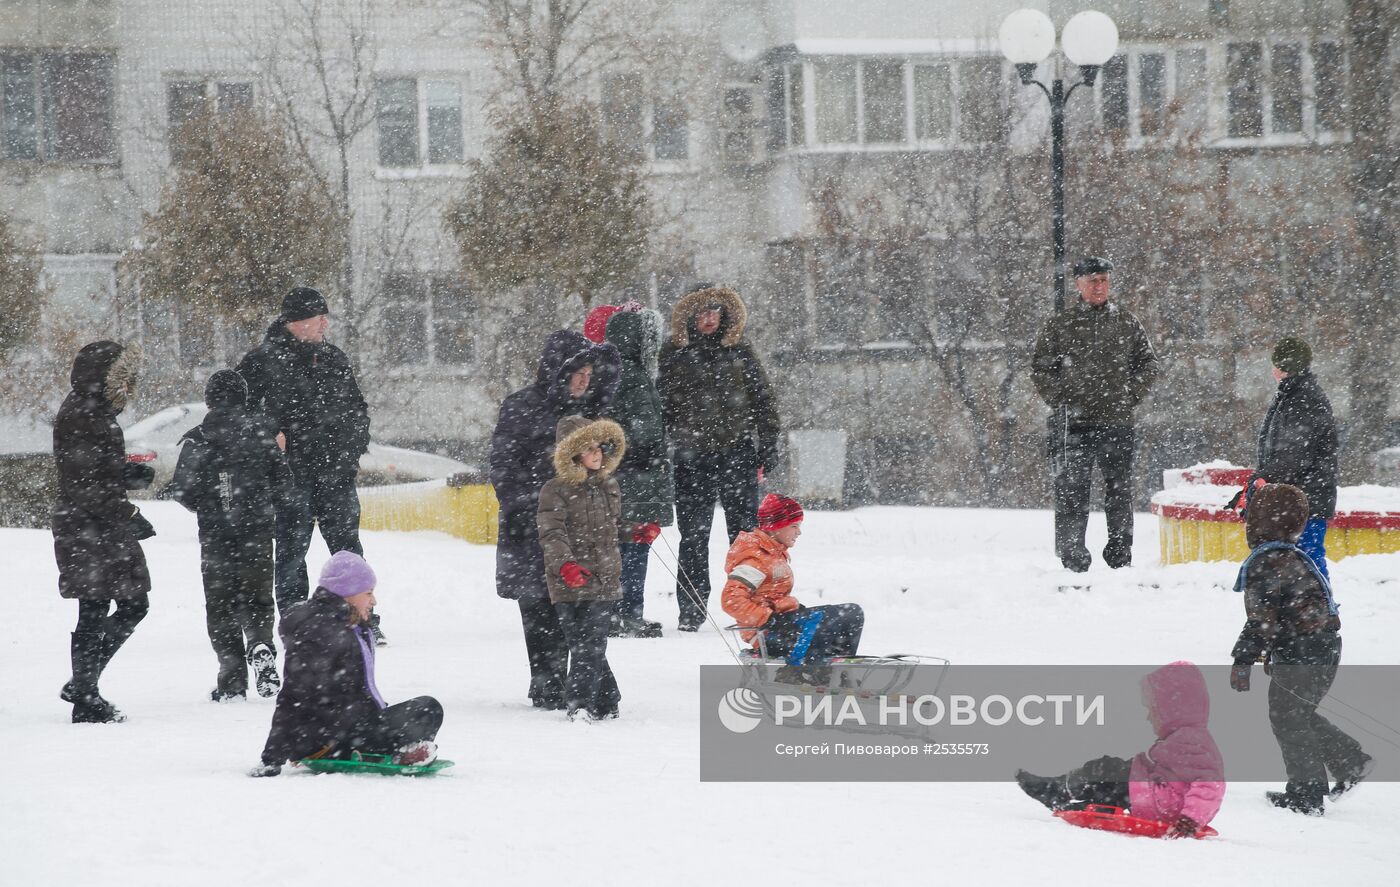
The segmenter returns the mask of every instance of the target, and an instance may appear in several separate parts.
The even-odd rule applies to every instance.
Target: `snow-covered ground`
[[[1,530],[8,622],[0,643],[0,883],[17,887],[104,885],[614,884],[867,883],[1223,885],[1388,883],[1400,864],[1399,785],[1368,783],[1318,821],[1272,809],[1263,799],[1263,785],[1232,784],[1215,824],[1222,837],[1202,842],[1162,842],[1073,829],[1051,818],[1012,784],[701,784],[698,763],[698,665],[725,663],[725,648],[713,633],[677,636],[670,577],[653,559],[647,611],[668,627],[664,639],[615,641],[608,651],[624,695],[621,721],[576,726],[527,707],[527,674],[516,608],[493,594],[493,551],[437,534],[366,533],[366,554],[380,575],[379,606],[392,646],[380,652],[379,685],[390,701],[428,692],[442,700],[448,716],[438,742],[458,766],[431,780],[320,776],[287,770],[277,779],[250,780],[272,712],[270,699],[218,706],[208,701],[216,666],[205,636],[194,519],[172,504],[153,501],[142,508],[160,531],[146,546],[155,584],[150,615],[105,677],[102,690],[131,716],[125,725],[73,726],[56,692],[68,674],[68,638],[76,607],[58,597],[50,536],[43,531]],[[810,515],[793,560],[804,602],[855,600],[867,608],[866,650],[935,653],[958,663],[1224,663],[1243,617],[1230,563],[1157,567],[1155,521],[1139,515],[1135,569],[1091,572],[1092,590],[1056,591],[1047,512],[883,508]],[[1337,597],[1344,605],[1347,662],[1393,663],[1400,631],[1400,554],[1349,559],[1333,566]],[[1102,516],[1094,516],[1090,548],[1102,548]],[[313,576],[326,555],[318,539],[310,558]],[[712,552],[716,575],[724,552],[718,530]]]

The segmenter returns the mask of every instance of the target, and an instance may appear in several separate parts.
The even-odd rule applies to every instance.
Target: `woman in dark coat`
[[[104,669],[147,613],[150,577],[139,541],[156,533],[127,497],[127,490],[148,487],[154,474],[148,466],[127,465],[123,435],[117,419],[135,386],[140,353],[107,340],[86,345],[75,358],[71,378],[71,389],[54,422],[54,452],[59,490],[51,518],[61,597],[79,601],[78,623],[71,639],[72,678],[61,692],[61,698],[73,704],[73,723],[101,723],[125,720],[123,714],[98,694],[98,681]]]
[[[553,457],[558,420],[569,414],[597,418],[607,408],[617,389],[620,363],[616,348],[609,344],[595,345],[578,332],[563,329],[550,335],[543,348],[534,384],[506,397],[491,441],[490,476],[499,504],[496,580],[498,596],[518,601],[531,672],[529,697],[536,708],[561,710],[569,649],[548,595],[536,521],[539,491],[554,475]],[[587,381],[587,388],[575,395],[570,386]]]
[[[654,370],[661,344],[662,319],[657,312],[646,309],[635,312],[625,311],[613,314],[606,323],[606,340],[617,348],[621,359],[621,379],[616,397],[605,414],[624,428],[627,450],[615,476],[621,488],[624,518],[634,524],[669,526],[674,522],[674,494],[661,398],[654,383]],[[650,544],[626,542],[622,546],[622,600],[618,603],[611,635],[615,637],[661,637],[661,624],[643,619],[644,593]]]

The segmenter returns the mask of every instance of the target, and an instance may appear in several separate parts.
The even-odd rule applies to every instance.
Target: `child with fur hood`
[[[615,422],[568,415],[558,423],[554,459],[556,476],[545,484],[539,495],[537,520],[549,594],[570,649],[564,699],[569,720],[595,720],[618,717],[620,693],[606,657],[607,636],[616,601],[621,598],[620,583],[621,569],[620,542],[638,542],[655,536],[650,525],[634,525],[623,517],[620,487],[613,475],[626,450],[623,430]]]
[[[1142,679],[1143,698],[1157,739],[1149,749],[1128,760],[1109,755],[1090,761],[1064,775],[1040,778],[1021,769],[1015,776],[1022,790],[1054,812],[1098,803],[1125,808],[1138,817],[1172,823],[1167,838],[1190,837],[1218,813],[1225,791],[1222,757],[1208,729],[1209,694],[1200,668],[1189,662],[1177,661],[1157,669]]]

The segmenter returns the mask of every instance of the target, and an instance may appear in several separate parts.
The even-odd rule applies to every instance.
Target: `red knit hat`
[[[765,530],[776,530],[802,521],[804,517],[802,506],[794,499],[770,493],[763,500],[757,512],[758,528]]]
[[[620,306],[612,305],[602,305],[594,308],[587,315],[583,328],[583,334],[592,342],[602,344],[605,340],[605,333],[608,320],[614,314],[624,309]]]

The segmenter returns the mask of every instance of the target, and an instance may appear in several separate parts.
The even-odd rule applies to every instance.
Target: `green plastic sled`
[[[393,763],[391,755],[363,754],[356,752],[348,759],[310,758],[301,760],[298,764],[316,773],[339,773],[420,776],[428,776],[455,765],[452,760],[438,759],[426,765],[402,765]]]

